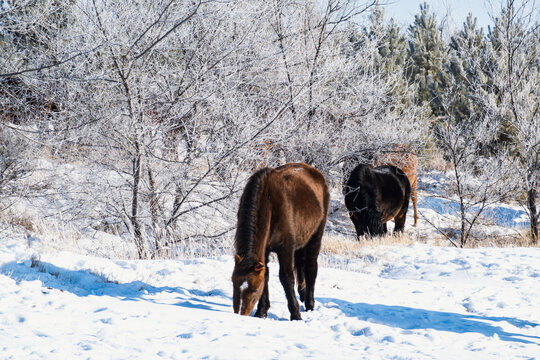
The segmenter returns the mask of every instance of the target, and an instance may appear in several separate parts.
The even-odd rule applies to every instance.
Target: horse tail
[[[404,208],[405,214],[408,208],[412,190],[411,188],[411,184],[405,172],[399,168],[396,167],[396,176],[400,179],[402,184],[404,187],[404,191],[405,197],[403,206],[405,209]]]
[[[396,223],[395,231],[402,231],[404,228],[406,218],[406,214],[408,210],[411,193],[411,185],[409,180],[407,176],[404,171],[399,168],[395,167],[394,172],[400,183],[403,186],[404,196],[403,202],[400,210],[395,218],[395,225]]]

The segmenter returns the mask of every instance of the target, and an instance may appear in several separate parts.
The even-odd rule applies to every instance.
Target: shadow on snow
[[[496,207],[488,207],[482,211],[482,217],[486,219],[491,219],[496,225],[513,228],[525,228],[529,226],[526,212],[523,210],[518,210],[503,206]],[[419,197],[418,206],[420,208],[430,209],[441,215],[448,215],[459,216],[460,210],[459,204],[455,201],[432,196]],[[478,206],[471,208],[473,212],[478,211]]]
[[[102,274],[97,274],[89,270],[69,270],[44,262],[35,262],[31,264],[16,262],[10,262],[0,267],[0,272],[18,282],[39,280],[45,289],[41,291],[46,294],[48,289],[54,289],[69,292],[80,297],[93,296],[106,296],[115,297],[127,301],[136,301],[141,300],[160,303],[154,299],[143,298],[148,294],[169,293],[177,294],[181,301],[172,305],[184,307],[215,311],[219,311],[215,306],[230,308],[230,297],[226,295],[220,290],[216,289],[207,292],[196,289],[189,289],[181,287],[156,287],[141,281],[135,281],[127,283],[119,283],[112,281]],[[210,301],[206,298],[216,296],[227,299],[226,304]]]
[[[11,262],[0,267],[0,272],[18,282],[39,280],[45,289],[41,291],[46,294],[48,289],[55,289],[69,292],[81,297],[92,296],[106,296],[115,297],[127,301],[137,301],[142,300],[160,304],[161,302],[144,297],[149,294],[172,293],[177,295],[180,301],[171,305],[214,311],[229,311],[231,298],[220,290],[216,289],[207,292],[196,289],[189,289],[181,287],[156,287],[141,281],[135,281],[128,283],[117,283],[100,274],[93,273],[89,270],[68,270],[46,262],[25,263]],[[539,324],[524,320],[508,317],[494,317],[436,311],[399,306],[359,303],[353,303],[343,300],[332,298],[316,298],[324,307],[338,307],[347,317],[355,317],[361,320],[407,330],[422,329],[429,329],[459,333],[479,333],[489,337],[496,335],[502,340],[524,343],[540,344],[540,337],[508,332],[490,323],[497,322],[506,322],[518,328],[539,326]],[[223,298],[224,303],[209,301],[210,296]],[[269,319],[280,320],[274,315],[269,313]]]
[[[428,329],[451,332],[459,334],[466,333],[479,333],[489,337],[496,335],[502,340],[516,342],[534,344],[540,344],[540,337],[508,332],[498,326],[491,323],[496,322],[506,322],[518,328],[539,326],[539,324],[524,320],[508,317],[498,317],[463,314],[429,310],[400,306],[360,303],[355,303],[333,298],[318,298],[317,300],[327,307],[338,307],[347,317],[356,317],[361,320],[403,329],[405,330]]]

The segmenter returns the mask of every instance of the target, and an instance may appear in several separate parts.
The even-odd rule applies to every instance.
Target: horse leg
[[[299,308],[299,304],[296,298],[294,288],[293,256],[293,250],[291,246],[284,245],[282,249],[278,254],[278,258],[280,265],[279,275],[280,281],[284,289],[287,300],[290,313],[290,320],[301,320],[301,317]],[[292,244],[292,241],[286,241],[283,243],[288,244],[286,243]]]
[[[418,218],[417,201],[417,183],[416,180],[414,184],[411,184],[411,199],[413,204],[414,214],[414,226],[416,227],[418,222]]]
[[[394,220],[395,224],[394,233],[397,232],[403,232],[406,218],[406,216],[400,212],[395,218]]]
[[[259,300],[256,313],[253,315],[256,317],[263,318],[267,318],[268,309],[270,308],[269,291],[268,285],[269,277],[269,270],[268,266],[269,258],[269,254],[267,252],[265,262],[265,279],[264,288],[260,299]]]
[[[368,229],[371,236],[376,236],[383,235],[385,232],[386,227],[386,223],[383,224],[382,219],[382,215],[378,210],[374,209],[368,209],[367,212]]]
[[[301,302],[305,302],[305,291],[306,287],[305,272],[305,250],[306,249],[302,248],[295,251],[295,265],[298,287],[297,287]]]
[[[350,212],[350,216],[351,220],[352,221],[356,231],[357,236],[357,240],[359,240],[360,236],[364,235],[367,230],[365,224],[361,224],[358,213],[356,213]]]
[[[395,225],[394,232],[403,232],[405,225],[406,219],[406,215],[408,208],[408,201],[405,201],[402,207],[399,212],[394,219]]]
[[[315,283],[318,271],[318,257],[320,250],[322,237],[324,232],[325,222],[323,222],[312,236],[307,245],[306,244],[305,257],[305,272],[306,282],[305,299],[304,303],[307,311],[314,309],[314,291]]]

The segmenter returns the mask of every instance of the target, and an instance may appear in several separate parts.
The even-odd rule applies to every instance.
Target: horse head
[[[235,258],[235,266],[232,277],[233,287],[233,308],[235,313],[239,313],[242,315],[250,315],[260,298],[264,288],[266,267],[263,263],[251,257],[246,258],[236,253]]]

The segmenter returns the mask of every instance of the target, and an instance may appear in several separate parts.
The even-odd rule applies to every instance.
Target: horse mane
[[[245,187],[241,197],[238,212],[238,218],[236,235],[235,240],[235,245],[236,253],[242,256],[248,256],[254,253],[254,237],[256,229],[257,219],[257,211],[259,207],[261,197],[267,176],[274,169],[266,167],[259,170],[250,177]]]

